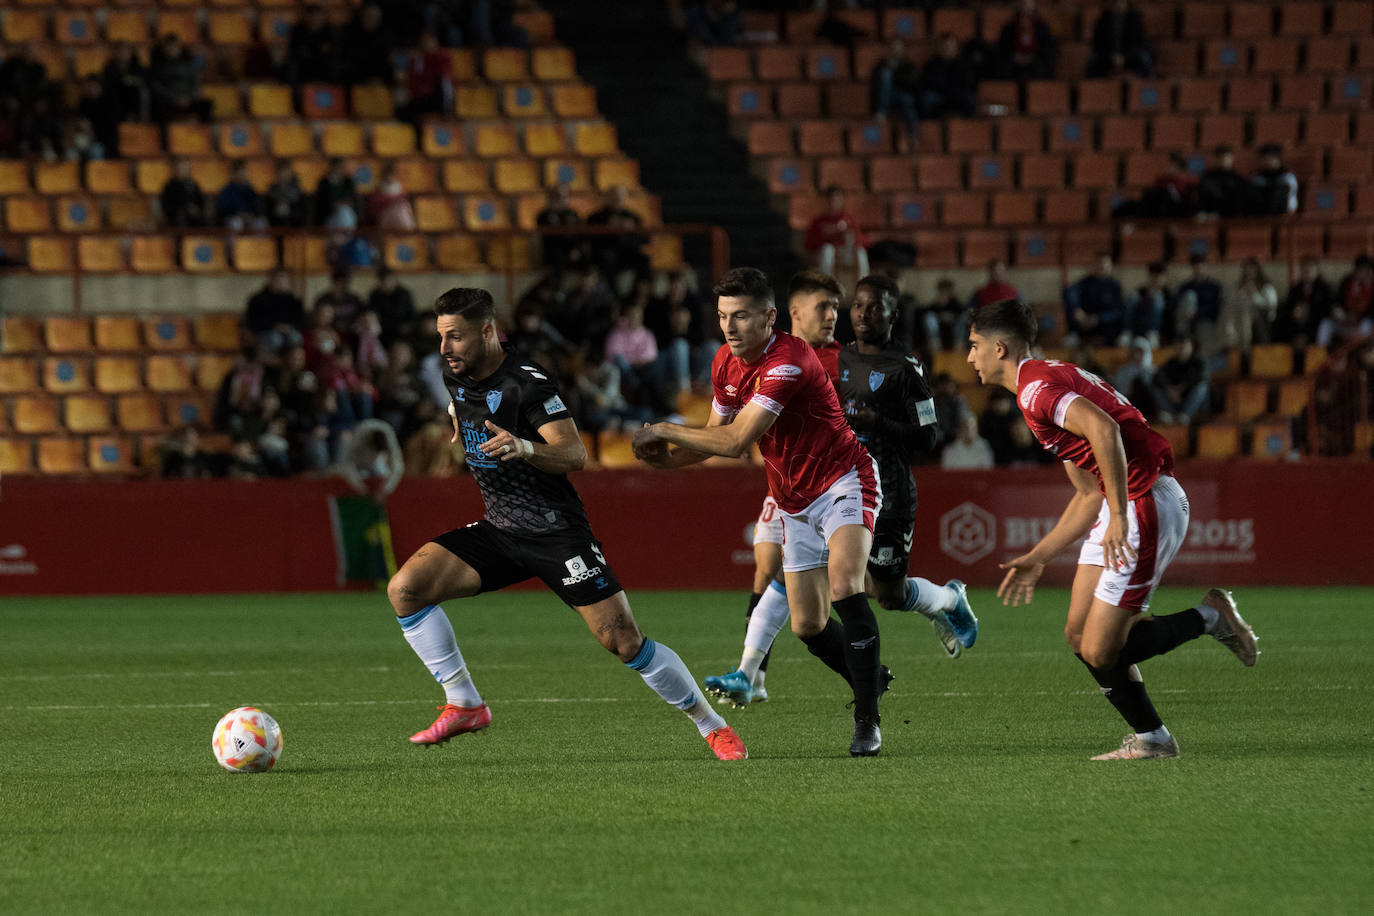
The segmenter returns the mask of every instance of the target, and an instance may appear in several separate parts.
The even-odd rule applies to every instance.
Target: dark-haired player
[[[971,314],[968,359],[984,384],[999,385],[1015,393],[1027,424],[1042,445],[1062,460],[1076,491],[1055,527],[1028,552],[1001,565],[1007,571],[998,593],[1006,604],[1029,603],[1045,564],[1086,534],[1072,590],[1065,633],[1074,654],[1088,667],[1103,693],[1132,728],[1119,748],[1092,759],[1104,760],[1176,757],[1179,744],[1160,719],[1147,694],[1137,664],[1208,632],[1250,667],[1258,655],[1253,632],[1240,616],[1229,593],[1213,587],[1196,607],[1165,616],[1145,616],[1152,593],[1188,533],[1188,497],[1173,476],[1173,453],[1167,440],[1149,427],[1141,413],[1099,377],[1067,362],[1029,358],[1038,328],[1033,313],[1022,303],[1006,300],[979,307]]]
[[[481,289],[453,289],[440,296],[434,306],[456,441],[461,440],[468,466],[484,497],[484,518],[446,533],[421,547],[389,582],[388,594],[407,641],[445,691],[446,702],[434,724],[409,738],[416,745],[440,744],[459,734],[481,730],[491,723],[491,713],[474,686],[441,601],[497,590],[536,576],[581,615],[600,643],[638,673],[659,696],[691,717],[715,755],[723,761],[747,757],[746,747],[697,690],[691,673],[673,650],[641,635],[624,593],[591,530],[582,503],[566,474],[583,466],[587,457],[580,435],[554,384],[541,367],[503,349],[497,334],[493,298]]]
[[[712,455],[739,457],[758,442],[771,492],[782,513],[786,544],[783,563],[793,630],[813,653],[850,683],[855,705],[852,756],[875,756],[881,749],[878,709],[880,686],[880,643],[876,619],[864,593],[864,571],[881,496],[873,461],[845,421],[833,385],[811,346],[796,337],[773,329],[776,313],[769,279],[755,268],[729,270],[715,289],[718,316],[725,340],[712,366],[713,411],[704,429],[660,422],[643,428],[635,436],[636,453],[653,466],[672,468],[696,463]]]
[[[834,342],[833,331],[842,294],[835,278],[809,270],[791,278],[789,308],[794,334],[812,345],[824,365],[828,354],[834,359],[832,375],[848,421],[877,464],[883,497],[868,561],[867,593],[887,610],[917,611],[930,620],[946,652],[955,659],[976,640],[977,626],[963,583],[955,579],[944,585],[906,575],[915,523],[916,491],[909,467],[917,451],[931,450],[938,438],[934,403],[920,362],[890,346],[899,293],[895,282],[886,276],[868,276],[859,281],[850,315],[858,340],[845,348]],[[763,562],[758,563],[749,621],[739,667],[723,676],[708,676],[703,682],[709,691],[740,707],[759,701],[769,649],[788,616],[786,589],[765,577]],[[755,530],[755,557],[782,559],[781,519],[771,526],[769,517],[777,508],[769,496]]]

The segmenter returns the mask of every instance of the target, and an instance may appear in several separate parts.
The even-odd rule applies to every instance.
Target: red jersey
[[[713,409],[722,416],[733,418],[747,403],[755,403],[778,417],[757,443],[764,460],[771,495],[786,513],[800,513],[841,476],[872,461],[846,421],[830,377],[826,373],[815,350],[800,339],[783,332],[774,332],[760,357],[751,363],[734,356],[726,345],[719,348],[712,366]]]
[[[1137,499],[1148,492],[1160,474],[1173,475],[1174,463],[1171,445],[1163,436],[1151,429],[1139,410],[1101,378],[1075,365],[1055,360],[1026,359],[1019,364],[1017,375],[1018,404],[1029,427],[1043,447],[1060,458],[1094,474],[1105,494],[1099,469],[1088,440],[1065,430],[1062,425],[1068,407],[1076,398],[1083,397],[1104,411],[1118,424],[1126,455],[1128,499]]]
[[[838,380],[838,354],[845,348],[833,339],[829,344],[819,347],[812,347],[821,364],[833,384]]]

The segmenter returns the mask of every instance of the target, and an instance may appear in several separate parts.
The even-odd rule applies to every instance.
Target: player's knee
[[[1081,630],[1066,627],[1064,634],[1067,642],[1072,651],[1076,654],[1080,653],[1081,645]]]
[[[389,580],[386,593],[397,616],[408,616],[431,602],[427,600],[426,590],[408,574],[400,571]]]
[[[1119,651],[1110,647],[1094,646],[1080,647],[1079,653],[1085,662],[1095,668],[1102,669],[1114,668],[1119,657]]]
[[[825,621],[799,620],[795,618],[791,620],[791,629],[794,635],[801,639],[805,640],[813,637],[817,635],[824,629]]]
[[[859,577],[857,581],[851,578],[844,581],[832,581],[829,590],[829,599],[832,604],[864,592],[862,577]]]
[[[637,632],[616,631],[616,632],[603,635],[600,640],[601,644],[621,661],[627,664],[636,658],[643,646],[645,637]]]

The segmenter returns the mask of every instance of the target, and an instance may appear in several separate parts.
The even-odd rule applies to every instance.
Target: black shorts
[[[914,505],[907,511],[888,512],[884,509],[876,520],[867,570],[875,580],[888,581],[907,577],[915,520],[915,509]]]
[[[477,572],[481,581],[481,592],[495,591],[537,576],[563,601],[573,608],[593,605],[622,591],[622,587],[603,555],[600,544],[587,528],[571,528],[544,534],[524,536],[507,533],[484,519],[440,535],[432,541],[460,558]]]

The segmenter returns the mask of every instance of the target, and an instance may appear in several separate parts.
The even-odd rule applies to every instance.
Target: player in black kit
[[[671,648],[642,636],[623,591],[590,528],[582,502],[565,474],[583,467],[587,455],[574,421],[544,369],[504,350],[496,331],[494,299],[483,289],[448,290],[435,301],[435,311],[456,442],[461,441],[469,468],[482,493],[486,512],[482,519],[439,536],[419,549],[389,582],[388,595],[406,639],[445,691],[446,702],[433,725],[409,738],[416,745],[440,744],[459,734],[483,730],[491,723],[491,713],[474,686],[441,601],[472,596],[536,577],[581,615],[600,643],[638,673],[660,697],[692,718],[713,752],[722,760],[744,759],[748,753],[737,735],[698,692],[692,674]]]
[[[913,356],[892,347],[891,336],[900,292],[895,282],[885,276],[871,274],[858,282],[850,315],[857,340],[839,352],[836,387],[848,421],[877,463],[883,499],[875,527],[868,567],[869,591],[886,610],[918,611],[931,620],[948,654],[956,658],[977,639],[977,621],[968,602],[964,583],[955,579],[942,586],[923,578],[907,576],[917,505],[916,485],[909,468],[918,452],[932,450],[938,438],[934,400],[920,362]],[[946,617],[949,627],[941,626]]]

